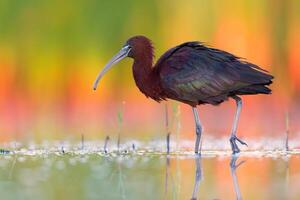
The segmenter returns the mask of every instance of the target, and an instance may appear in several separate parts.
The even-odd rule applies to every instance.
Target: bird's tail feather
[[[271,94],[272,91],[265,85],[251,85],[240,89],[235,92],[238,95],[243,95],[260,94]]]

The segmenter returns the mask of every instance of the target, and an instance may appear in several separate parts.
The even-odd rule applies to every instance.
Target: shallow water
[[[184,154],[174,154],[169,156],[157,153],[126,153],[119,155],[115,153],[106,154],[102,153],[64,153],[60,152],[47,154],[33,155],[19,153],[0,156],[0,189],[1,199],[111,199],[193,199],[282,199],[300,199],[300,155],[296,154],[281,155],[277,154],[259,156],[253,153],[249,152],[238,157],[205,153],[200,157]]]

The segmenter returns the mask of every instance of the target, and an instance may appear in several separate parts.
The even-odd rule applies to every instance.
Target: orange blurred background
[[[160,104],[146,98],[135,86],[131,71],[132,60],[126,59],[120,63],[105,76],[96,92],[91,89],[97,74],[114,53],[118,51],[127,39],[133,35],[142,34],[152,39],[156,50],[156,59],[168,49],[182,42],[197,40],[202,41],[211,46],[231,52],[270,71],[275,77],[272,96],[245,96],[238,132],[242,137],[252,138],[269,137],[285,138],[286,120],[288,115],[292,139],[299,136],[300,108],[299,101],[300,95],[300,2],[296,0],[285,1],[281,0],[241,0],[204,0],[178,1],[158,0],[97,1],[71,0],[61,1],[55,0],[35,1],[1,0],[0,8],[0,141],[21,140],[67,139],[78,138],[83,134],[90,139],[103,139],[107,134],[114,138],[120,132],[126,138],[147,140],[165,138],[165,102]],[[199,107],[200,117],[204,127],[204,134],[214,137],[227,136],[230,131],[235,109],[233,100],[216,107],[207,105]],[[194,120],[189,106],[170,101],[168,105],[172,132],[180,134],[180,138],[194,139]]]

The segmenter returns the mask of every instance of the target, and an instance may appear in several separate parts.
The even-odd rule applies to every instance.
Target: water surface
[[[300,156],[296,154],[292,155],[255,156],[251,154],[243,154],[239,157],[233,157],[226,155],[221,156],[209,154],[205,154],[201,156],[173,154],[169,156],[162,154],[151,153],[109,154],[98,153],[86,154],[59,153],[32,155],[21,154],[1,155],[0,160],[0,187],[1,199],[110,199],[203,199],[300,199],[300,192],[299,188],[300,182]]]

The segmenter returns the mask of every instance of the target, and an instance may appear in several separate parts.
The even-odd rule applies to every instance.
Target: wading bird
[[[217,105],[231,98],[235,100],[237,107],[230,138],[230,142],[233,153],[239,153],[240,150],[236,142],[246,145],[248,145],[236,136],[237,126],[242,105],[242,99],[237,95],[271,94],[271,90],[267,86],[272,83],[273,76],[261,68],[227,52],[217,49],[208,47],[200,42],[187,42],[170,49],[159,58],[155,65],[153,65],[154,51],[151,40],[144,36],[134,36],[129,39],[122,48],[105,66],[99,74],[94,84],[94,90],[96,90],[99,81],[104,74],[115,64],[124,58],[129,57],[134,59],[133,67],[133,74],[136,85],[142,93],[158,102],[169,99],[176,100],[191,106],[195,120],[196,132],[195,153],[199,153],[199,147],[202,130],[196,106],[203,104]]]

